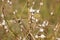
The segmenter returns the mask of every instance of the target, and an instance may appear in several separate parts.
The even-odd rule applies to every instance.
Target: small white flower
[[[8,3],[11,1],[7,0]]]
[[[21,31],[23,31],[22,28]]]
[[[42,24],[43,27],[45,27],[45,24]]]
[[[29,11],[30,12],[32,13],[36,11],[33,9],[32,10],[32,6]]]
[[[11,5],[12,3],[10,0],[9,4]]]
[[[53,15],[55,13],[52,12],[49,14]]]
[[[5,20],[3,20],[2,25],[5,25]]]
[[[52,30],[56,31],[58,29],[55,28]]]
[[[48,21],[43,21],[42,26],[44,27],[48,25]]]
[[[14,10],[13,14],[15,15],[16,14]]]
[[[35,38],[38,38],[38,35],[35,35]]]
[[[23,40],[26,40],[26,38],[23,38]]]
[[[35,20],[35,19],[32,15],[32,19]]]
[[[47,23],[45,22],[47,21],[43,21],[43,24]]]
[[[43,4],[43,2],[40,2],[41,7]]]
[[[38,22],[38,19],[36,19],[36,22]]]
[[[33,15],[34,15],[34,13],[30,14]]]
[[[41,12],[39,11],[41,10],[36,10],[37,13]]]
[[[20,40],[23,38],[20,36],[19,39]]]
[[[1,17],[4,18],[4,16],[5,15],[1,14]]]
[[[0,27],[2,25],[0,22]]]
[[[41,38],[45,38],[46,36],[43,34],[42,33],[39,37]]]
[[[45,30],[42,28],[40,28],[39,31],[42,32]]]
[[[60,38],[55,38],[58,40],[60,40]]]
[[[6,29],[6,33],[7,32],[10,30]]]
[[[35,3],[36,2],[33,2],[33,6]]]
[[[4,26],[4,29],[8,29],[7,26]]]

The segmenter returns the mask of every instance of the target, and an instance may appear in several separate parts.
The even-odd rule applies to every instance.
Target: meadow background
[[[0,25],[0,40],[56,40],[56,38],[60,38],[60,0],[9,0],[13,3],[11,5],[6,1],[8,0],[4,0],[2,3],[2,0],[0,0],[0,23],[2,23],[3,18],[6,22],[7,27],[8,25],[8,30],[10,31],[6,32],[6,31],[3,26],[4,25]],[[49,21],[49,25],[44,28],[46,30],[42,33],[46,35],[46,38],[43,39],[39,38],[35,38],[35,36],[39,30],[39,27],[38,30],[36,27],[35,29],[36,25],[38,25],[44,21],[44,20],[48,20]],[[33,9],[38,9],[41,11],[39,13],[35,13],[34,16],[36,18],[40,20],[36,23],[37,22],[31,23],[31,24],[30,26],[29,21],[32,21],[30,20],[29,19],[29,15],[30,15],[32,14],[28,12],[30,11],[27,9],[31,7],[33,2],[35,2],[34,6],[33,4]],[[18,20],[16,19],[21,19],[22,23],[22,25],[20,25]],[[11,20],[15,20],[16,22],[17,23],[11,22],[9,21]],[[43,6],[38,5],[40,4],[38,3],[43,2]],[[55,28],[58,23],[57,29],[54,31],[53,29]],[[14,11],[17,10],[16,14],[13,14],[13,10]],[[50,14],[52,10],[54,13],[52,16]],[[1,14],[4,13],[4,18],[1,17]],[[39,32],[38,35],[43,34]],[[23,28],[21,27],[23,24]],[[31,29],[30,27],[31,25]],[[3,8],[4,8],[4,9],[3,10]],[[30,33],[30,31],[31,31],[31,32]]]

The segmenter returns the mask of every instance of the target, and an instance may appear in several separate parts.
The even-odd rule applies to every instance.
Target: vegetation
[[[60,40],[60,0],[0,0],[0,40]]]

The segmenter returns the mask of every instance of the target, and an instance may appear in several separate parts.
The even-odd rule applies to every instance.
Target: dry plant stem
[[[35,39],[31,32],[29,32],[29,33],[33,39],[34,40],[35,40]]]
[[[27,38],[28,35],[29,37],[29,33],[33,39],[34,40],[35,40],[35,39],[31,32],[30,33],[30,29],[26,37],[25,35],[25,38]]]
[[[8,26],[9,26],[7,21],[5,17],[5,6],[3,4],[2,8],[2,12],[4,16],[4,20],[5,20]],[[17,40],[18,40],[17,37],[17,35],[9,29],[9,33],[10,31],[13,35],[14,36],[15,36]]]
[[[57,23],[55,27],[56,31],[55,29],[55,37],[57,37],[57,35],[60,25],[59,27],[59,23]]]

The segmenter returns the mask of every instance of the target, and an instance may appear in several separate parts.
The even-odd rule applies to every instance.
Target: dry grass
[[[11,0],[12,4],[11,5],[6,1],[8,0],[4,0],[2,3],[2,0],[0,0],[0,35],[0,40],[58,40],[55,38],[60,38],[60,0]],[[33,13],[36,13],[32,16],[34,17],[39,20],[37,21],[39,22],[33,21],[35,22],[32,22],[32,18],[31,20],[29,16],[31,16],[32,17],[30,12],[29,11],[29,10],[31,7],[36,10],[38,10],[39,8],[40,12],[39,13],[35,12]],[[44,22],[42,21],[48,21],[48,25],[44,27],[42,26],[38,26]],[[40,37],[36,38],[35,39],[35,35],[41,36],[39,35],[43,34],[47,37],[43,38]],[[44,29],[44,32],[39,32],[39,29],[42,28]],[[1,24],[3,21],[4,19],[5,21],[5,25],[3,25]],[[40,2],[43,2],[43,5],[41,6],[40,7]],[[52,15],[49,13],[53,12],[55,14]],[[13,14],[14,11],[16,11],[16,14]],[[2,13],[4,16],[5,17],[1,17]],[[34,5],[31,3],[35,2],[35,4]],[[7,26],[6,30],[5,27],[5,26]],[[30,22],[32,23],[29,23]],[[6,31],[7,30],[9,31]]]

